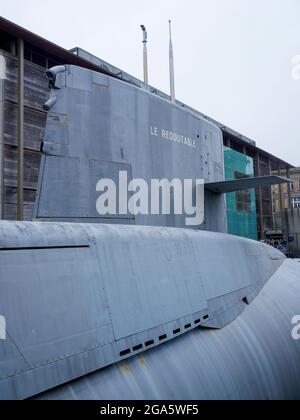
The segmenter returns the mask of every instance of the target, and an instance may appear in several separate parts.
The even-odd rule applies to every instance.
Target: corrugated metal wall
[[[41,155],[40,150],[40,145],[44,135],[46,120],[46,114],[42,108],[43,103],[48,99],[49,95],[48,83],[45,74],[45,69],[29,62],[25,61],[25,124],[24,128],[25,136],[24,167],[24,214],[25,220],[31,220],[33,213]],[[4,151],[4,219],[9,220],[15,220],[17,213],[17,121],[18,109],[17,90],[18,86],[17,65],[17,60],[13,55],[3,52],[6,62],[6,76],[4,92],[4,138],[5,142]]]

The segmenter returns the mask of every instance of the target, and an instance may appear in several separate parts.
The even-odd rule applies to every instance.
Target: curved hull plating
[[[136,399],[157,400],[248,399],[272,400],[277,399],[300,399],[300,340],[294,341],[291,334],[292,327],[291,320],[299,312],[300,292],[300,271],[299,262],[288,260],[272,278],[257,298],[243,313],[239,318],[222,330],[197,329],[190,333],[165,345],[90,375],[42,395],[39,399],[72,400],[129,400]]]
[[[263,244],[224,234],[183,229],[103,225],[46,223],[22,223],[0,222],[0,314],[6,317],[7,329],[7,339],[0,343],[0,398],[27,398],[60,385],[154,347],[159,346],[200,326],[215,328],[222,328],[238,317],[282,264],[285,258],[281,253]]]

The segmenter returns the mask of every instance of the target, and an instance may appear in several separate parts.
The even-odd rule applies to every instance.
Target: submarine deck
[[[261,293],[236,321],[221,330],[199,329],[154,349],[60,387],[37,397],[41,400],[121,400],[139,399],[144,400],[211,399],[300,399],[300,366],[298,362],[300,355],[300,340],[292,340],[292,318],[299,313],[300,291],[300,260],[287,260],[269,282]]]

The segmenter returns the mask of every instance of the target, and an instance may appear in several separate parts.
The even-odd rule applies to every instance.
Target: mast
[[[147,85],[149,84],[148,73],[148,53],[147,48],[148,36],[146,28],[144,25],[141,25],[141,28],[143,32],[143,46],[144,44],[143,51],[143,65],[144,77],[144,81],[145,85]]]
[[[172,37],[172,31],[171,20],[169,20],[169,35],[170,39],[169,52],[169,57],[170,77],[170,92],[171,100],[174,104],[176,102],[175,95],[175,80],[174,61],[174,55]]]

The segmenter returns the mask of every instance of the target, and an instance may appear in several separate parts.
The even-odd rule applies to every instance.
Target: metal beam
[[[282,191],[282,187],[283,186],[279,185],[279,204],[280,212],[281,226],[282,234],[284,231],[284,221],[283,206]],[[278,174],[280,177],[281,173],[281,166],[279,161],[278,163]]]
[[[272,230],[275,230],[275,207],[274,194],[274,190],[275,189],[271,188],[271,192],[272,208]],[[270,159],[268,159],[269,169],[270,175],[272,175],[272,163]]]
[[[247,190],[254,188],[270,187],[270,186],[278,184],[286,184],[289,180],[285,178],[276,176],[263,176],[261,177],[253,177],[234,180],[227,181],[223,181],[211,183],[205,183],[205,189],[220,194],[240,191]]]
[[[280,211],[280,212],[282,216],[283,207],[282,190],[282,188],[280,184],[279,185],[279,191],[280,201],[279,199]],[[278,176],[281,176],[281,166],[279,162],[278,165]]]
[[[290,181],[287,185],[288,193],[288,206],[286,210],[285,208],[285,221],[287,237],[287,245],[288,255],[290,255],[290,245],[289,241],[290,231],[289,209],[292,207],[291,190],[291,183]],[[286,168],[286,173],[288,178],[290,178],[290,169],[288,168]]]
[[[0,55],[0,220],[4,219],[4,146],[5,142],[4,137],[4,107],[5,90],[6,67],[6,63],[4,55]]]
[[[289,209],[292,205],[291,192],[291,182],[289,182],[288,185],[288,207]],[[287,178],[290,179],[290,168],[286,168]]]
[[[20,221],[24,220],[24,42],[21,38],[18,41],[18,152],[17,185],[17,219]]]

